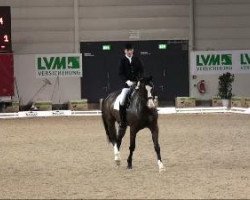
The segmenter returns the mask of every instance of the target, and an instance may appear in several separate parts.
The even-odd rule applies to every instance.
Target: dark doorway
[[[135,48],[135,51],[142,61],[145,69],[145,76],[152,75],[155,83],[155,94],[159,97],[160,105],[174,105],[174,100],[176,96],[189,96],[189,84],[188,61],[188,41],[178,40],[170,41],[135,41],[131,42]],[[118,69],[120,58],[123,54],[124,45],[128,42],[123,41],[121,42],[81,42],[81,52],[83,55],[83,75],[81,83],[81,90],[82,98],[87,98],[92,103],[98,103],[100,98],[104,98],[111,92],[121,88],[122,84],[118,75]]]

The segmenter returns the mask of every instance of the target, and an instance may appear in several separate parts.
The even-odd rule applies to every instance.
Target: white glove
[[[126,83],[129,87],[133,86],[135,83],[129,80],[127,80]]]

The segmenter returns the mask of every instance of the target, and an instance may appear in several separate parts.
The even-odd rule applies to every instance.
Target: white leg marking
[[[150,98],[147,103],[147,106],[150,108],[154,108],[155,106],[154,102],[152,98],[152,94],[151,93],[152,87],[148,85],[146,85],[147,94],[148,98]]]
[[[149,99],[148,102],[148,107],[150,108],[154,108],[155,106],[154,101],[153,103],[153,99]]]
[[[135,89],[138,90],[140,86],[140,82],[139,80]]]
[[[119,149],[118,151],[117,144],[115,144],[114,147],[114,153],[115,159],[114,159],[117,166],[121,165],[120,164],[121,159]]]
[[[161,172],[165,171],[165,168],[163,164],[160,160],[158,160],[159,172]]]
[[[115,155],[120,153],[119,152],[117,145],[116,143],[114,146],[114,153]]]

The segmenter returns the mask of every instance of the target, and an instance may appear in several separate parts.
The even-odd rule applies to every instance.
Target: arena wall
[[[50,101],[55,104],[59,104],[66,103],[72,99],[81,99],[80,90],[81,92],[80,85],[80,78],[76,77],[59,78],[59,87],[57,78],[51,78],[47,79],[51,82],[51,85],[48,84],[44,86],[45,83],[42,78],[37,78],[35,68],[35,54],[26,54],[24,55],[15,55],[14,58],[15,65],[14,72],[16,79],[16,84],[18,88],[20,99],[22,105],[26,105],[30,100],[39,101],[43,100]],[[41,91],[36,95],[35,95],[39,90]]]
[[[250,1],[246,0],[197,0],[195,3],[195,14],[194,12],[195,20],[195,29],[194,33],[195,37],[194,44],[194,50],[245,50],[250,49],[250,25],[249,21],[250,15]],[[212,96],[217,95],[218,81],[218,75],[198,75],[196,80],[192,79],[192,74],[190,74],[190,95],[202,99],[210,99]],[[238,96],[250,96],[250,89],[248,85],[250,74],[237,74],[235,77],[235,81],[233,85],[233,93]],[[193,86],[200,80],[205,80],[207,84],[207,93],[204,95],[200,95],[196,87]]]

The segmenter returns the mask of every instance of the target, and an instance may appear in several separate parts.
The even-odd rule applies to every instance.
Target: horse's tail
[[[111,118],[108,115],[107,110],[104,110],[108,108],[106,106],[105,102],[106,104],[106,99],[104,99],[102,103],[102,119],[104,126],[106,134],[108,141],[109,142],[113,144],[116,143],[116,134],[115,123],[116,122],[108,120]]]
[[[111,138],[109,136],[108,124],[105,118],[103,111],[102,112],[102,119],[104,126],[107,138],[109,142],[111,142]]]

